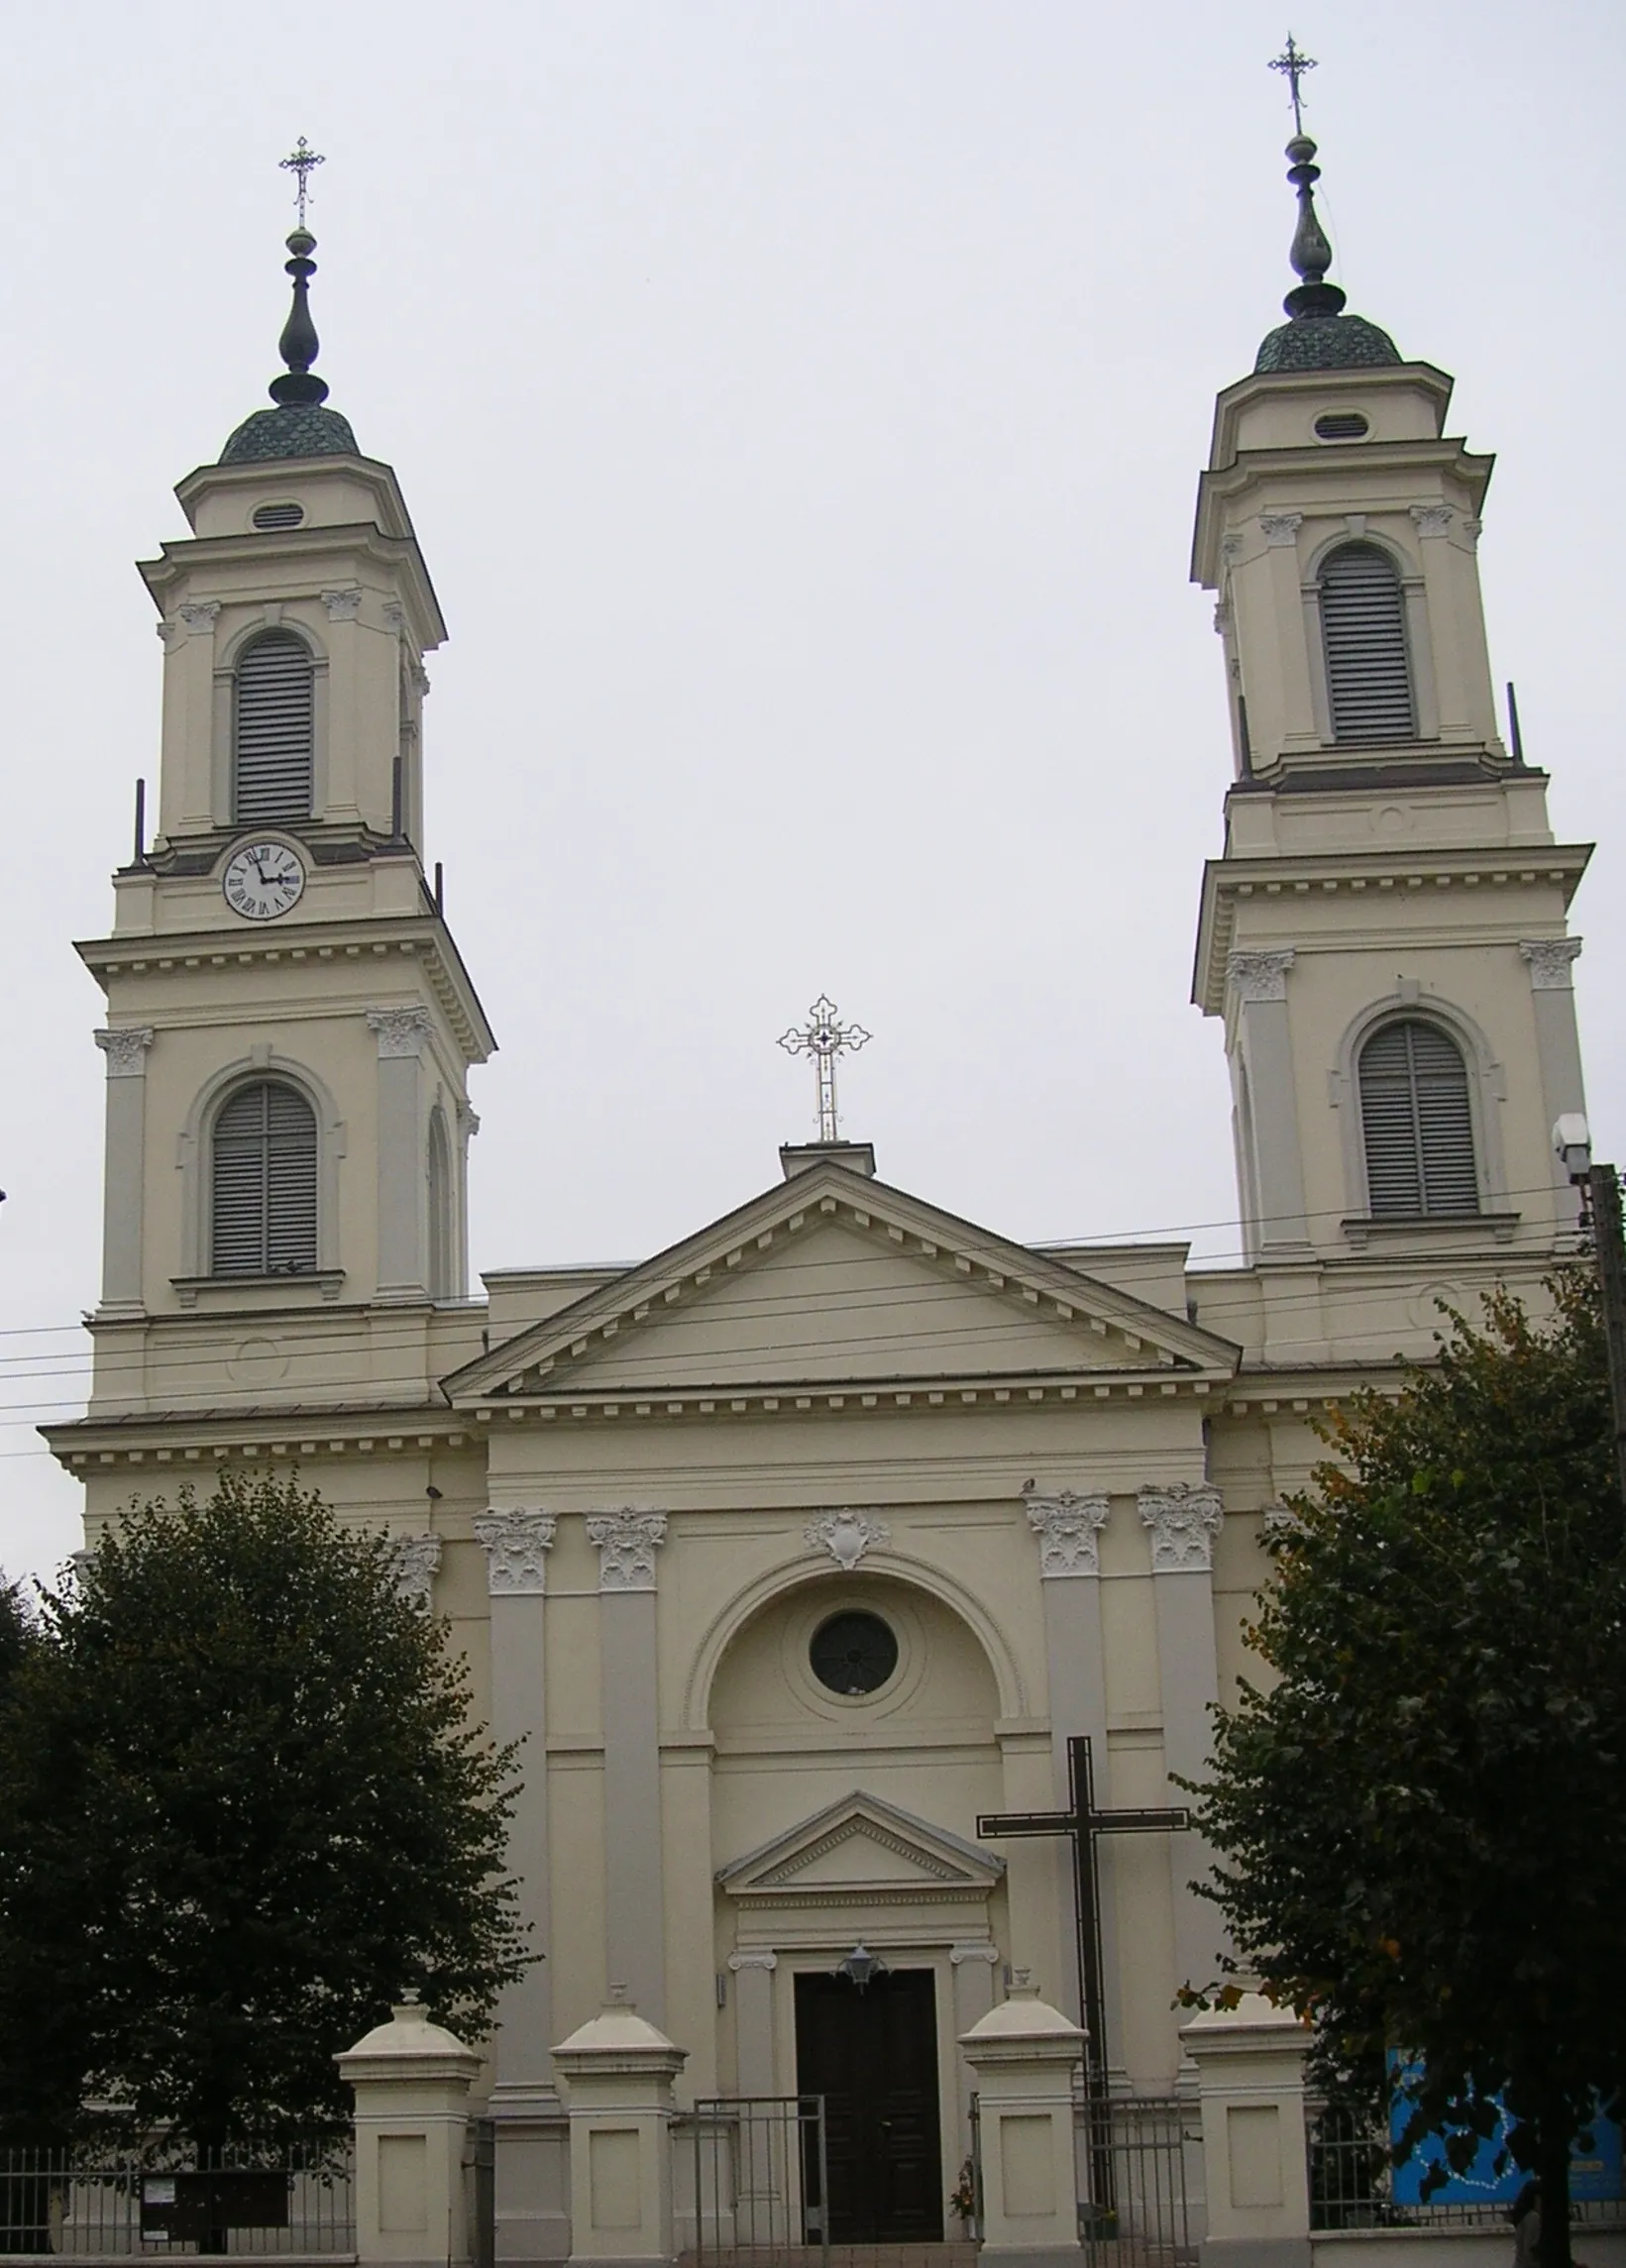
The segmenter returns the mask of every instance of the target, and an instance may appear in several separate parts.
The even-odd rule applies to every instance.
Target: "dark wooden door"
[[[843,1978],[814,1974],[796,1978],[798,2092],[825,2096],[829,2239],[837,2243],[942,2241],[943,2221],[933,1976],[928,1970],[883,1972],[861,1993]]]

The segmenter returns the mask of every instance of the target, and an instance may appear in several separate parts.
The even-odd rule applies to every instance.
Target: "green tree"
[[[1553,1278],[1554,1317],[1539,1325],[1506,1293],[1488,1297],[1481,1329],[1455,1315],[1437,1365],[1411,1371],[1397,1399],[1362,1393],[1331,1429],[1341,1461],[1321,1466],[1290,1527],[1272,1539],[1276,1580],[1264,1591],[1249,1642],[1271,1674],[1219,1713],[1213,1780],[1197,1793],[1199,1825],[1224,1858],[1209,1889],[1227,1915],[1242,1969],[1315,2020],[1326,2061],[1379,2089],[1388,2048],[1422,2058],[1424,2082],[1412,2098],[1404,2141],[1455,2128],[1451,2160],[1461,2171],[1493,2125],[1498,2094],[1512,2115],[1511,2157],[1540,2181],[1545,2268],[1570,2268],[1568,2151],[1595,2110],[1619,2104],[1626,2073],[1626,1552],[1613,1468],[1602,1328],[1588,1268]]]
[[[466,1674],[441,1626],[395,1596],[386,1543],[345,1531],[317,1496],[286,1480],[225,1472],[212,1499],[148,1504],[106,1535],[62,1591],[45,1597],[39,1632],[0,1702],[0,2123],[34,2140],[83,2132],[88,2100],[118,2105],[111,2123],[127,2136],[172,2133],[207,2147],[342,2128],[347,2101],[331,2061],[411,1986],[446,2023],[478,2037],[501,1988],[528,1960],[502,1857],[514,1765],[472,1721]]]

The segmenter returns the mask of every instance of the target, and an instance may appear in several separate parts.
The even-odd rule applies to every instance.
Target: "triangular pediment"
[[[1233,1345],[1050,1255],[1023,1247],[890,1187],[828,1162],[806,1171],[512,1339],[444,1381],[454,1403],[569,1400],[572,1395],[769,1394],[777,1390],[922,1386],[977,1380],[1097,1377],[1229,1378],[1239,1357]]]
[[[793,1898],[814,1896],[824,1903],[833,1895],[872,1897],[900,1891],[985,1893],[1000,1880],[1005,1864],[995,1854],[858,1788],[718,1870],[717,1882],[736,1896]]]

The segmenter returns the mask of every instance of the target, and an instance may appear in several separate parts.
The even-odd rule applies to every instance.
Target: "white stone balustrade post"
[[[1181,2041],[1198,2072],[1207,2205],[1207,2237],[1202,2248],[1203,2268],[1308,2268],[1311,2256],[1304,2069],[1311,2038],[1307,2023],[1256,1994],[1247,1994],[1235,2009],[1201,2012],[1181,2028]]]
[[[1073,2073],[1083,2057],[1086,2033],[1058,2010],[1044,2002],[1021,1971],[1010,1997],[959,2037],[977,2084],[984,2227],[981,2262],[989,2268],[1067,2268],[1081,2261],[1075,2165]]]
[[[569,2110],[571,2169],[571,2262],[592,2262],[595,2268],[668,2268],[676,2258],[672,2156],[673,2085],[688,2056],[627,2002],[613,2002],[552,2050]]]
[[[357,2261],[405,2268],[455,2268],[471,2259],[463,2165],[470,2089],[482,2060],[450,2032],[429,2021],[422,2006],[412,2000],[393,2008],[390,2022],[376,2028],[335,2060],[354,2093],[356,2233]]]

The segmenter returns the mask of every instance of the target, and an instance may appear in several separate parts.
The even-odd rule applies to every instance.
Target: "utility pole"
[[[1553,1137],[1556,1153],[1563,1159],[1581,1200],[1583,1235],[1589,1228],[1601,1298],[1619,1488],[1626,1507],[1626,1242],[1619,1176],[1615,1165],[1592,1163],[1587,1121],[1579,1114],[1566,1114],[1554,1125]]]

